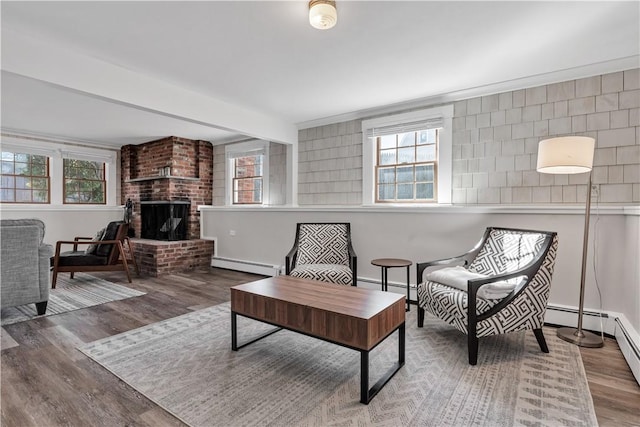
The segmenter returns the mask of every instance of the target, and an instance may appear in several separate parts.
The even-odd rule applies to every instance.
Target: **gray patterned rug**
[[[144,295],[145,293],[98,278],[85,273],[74,273],[74,279],[70,279],[68,275],[58,277],[56,289],[51,289],[46,312],[43,316],[37,316],[35,304],[30,304],[14,307],[3,308],[1,312],[1,325],[3,326],[28,320],[39,317],[43,317],[62,313],[137,296]]]
[[[283,330],[236,352],[230,351],[230,312],[228,303],[201,310],[84,345],[80,350],[163,408],[191,426],[235,426],[254,425],[277,426],[373,425],[378,426],[414,425],[427,426],[598,426],[578,347],[559,340],[550,328],[546,333],[550,354],[541,353],[532,332],[481,339],[477,367],[468,366],[466,337],[443,323],[427,316],[424,328],[416,328],[415,308],[408,314],[406,336],[406,364],[367,406],[359,403],[359,356],[357,352],[302,335]],[[397,333],[372,351],[370,373],[372,383],[397,359]],[[239,343],[271,327],[239,316]]]

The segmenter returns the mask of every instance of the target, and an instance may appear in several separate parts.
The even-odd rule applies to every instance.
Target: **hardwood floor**
[[[108,280],[146,292],[143,296],[3,327],[0,374],[1,400],[1,425],[7,427],[42,426],[184,426],[179,421],[75,349],[78,345],[230,300],[230,286],[259,279],[263,276],[218,269],[210,270],[165,276],[161,278],[134,277],[134,283],[130,286],[121,272],[95,274]],[[640,390],[615,341],[608,338],[603,349],[580,349],[600,426],[640,426]]]

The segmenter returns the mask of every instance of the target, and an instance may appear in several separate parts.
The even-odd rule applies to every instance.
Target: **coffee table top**
[[[290,303],[321,309],[344,315],[366,319],[370,319],[398,301],[404,301],[404,295],[329,283],[318,281],[288,276],[276,276],[257,281],[231,287],[232,292],[237,291],[246,292],[280,300],[284,300]]]

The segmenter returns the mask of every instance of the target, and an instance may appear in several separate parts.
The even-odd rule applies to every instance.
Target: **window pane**
[[[45,190],[35,190],[37,191],[33,191],[33,202],[38,203],[44,203],[48,202],[48,192]]]
[[[2,161],[1,172],[4,174],[14,174],[14,163],[9,161]]]
[[[425,145],[423,146],[417,146],[417,162],[436,161],[436,145]]]
[[[413,185],[412,183],[410,184],[398,184],[398,199],[401,200],[413,199],[414,198],[413,193]]]
[[[26,177],[25,177],[20,176],[16,177],[16,183],[15,187],[18,189],[26,189],[30,188],[31,181],[30,178]]]
[[[397,170],[397,182],[414,182],[413,167],[414,166],[410,166],[408,167],[398,167]]]
[[[31,191],[29,190],[16,190],[16,202],[30,202],[31,200]]]
[[[387,150],[381,150],[380,154],[379,165],[383,165],[396,164],[396,149],[389,149]]]
[[[436,129],[429,129],[431,130],[420,131],[419,134],[419,144],[435,144],[436,142]]]
[[[416,181],[419,182],[430,181],[431,183],[434,179],[434,165],[421,165],[416,167]]]
[[[421,199],[433,199],[434,197],[434,193],[433,191],[434,187],[432,183],[420,183],[416,184],[416,198]]]
[[[3,189],[1,190],[0,191],[0,201],[5,202],[15,202],[14,198],[15,194],[15,193],[13,189]]]
[[[0,187],[5,188],[14,188],[15,186],[15,178],[12,176],[5,176],[3,175],[1,179]]]
[[[399,140],[398,146],[401,147],[405,147],[414,146],[415,144],[415,132],[412,132],[408,133],[398,134],[398,142]]]
[[[30,170],[29,165],[28,163],[16,162],[15,165],[15,174],[24,175],[30,175]]]
[[[379,200],[395,200],[395,185],[379,185],[378,188],[378,196]]]
[[[5,152],[4,150],[1,154],[1,157],[2,161],[8,161],[13,162],[14,160],[14,153],[10,152]]]
[[[398,151],[398,162],[399,164],[406,163],[414,163],[415,161],[415,149],[412,145],[412,147],[403,148],[399,148]]]
[[[380,184],[395,183],[395,168],[382,168],[378,169],[378,181]]]
[[[396,135],[387,135],[379,137],[380,147],[380,149],[384,149],[395,148],[396,146]]]

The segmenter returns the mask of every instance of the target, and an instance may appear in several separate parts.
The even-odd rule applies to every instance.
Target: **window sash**
[[[374,199],[376,203],[410,203],[437,202],[437,167],[438,159],[439,131],[435,129],[435,142],[421,143],[419,136],[420,132],[433,129],[419,129],[413,131],[413,145],[402,145],[399,137],[407,132],[399,134],[394,134],[395,140],[393,144],[383,147],[382,135],[376,138],[376,164],[374,170],[375,176]],[[418,161],[418,148],[434,146],[434,160]],[[421,166],[429,166],[433,167],[431,180],[417,180],[417,168]],[[432,197],[418,198],[418,189],[419,185],[430,185]],[[408,151],[413,148],[413,162],[400,162],[400,150]],[[380,182],[380,173],[385,170],[393,170],[393,179],[386,182]],[[411,168],[412,180],[404,180],[398,176],[398,170]],[[383,153],[389,154],[394,153],[394,162],[383,162]],[[400,190],[407,190],[411,185],[411,198],[400,197]],[[394,197],[381,197],[382,191],[389,191]]]
[[[12,153],[12,160],[2,160],[3,165],[11,163],[11,167],[12,173],[0,173],[0,191],[2,194],[0,197],[0,203],[33,204],[50,204],[50,175],[49,158],[43,155],[27,153],[21,150],[8,150],[6,149],[2,152]],[[40,164],[34,161],[33,156],[44,157],[44,169],[43,174],[34,174],[33,171],[34,164]],[[16,164],[25,164],[30,172],[29,174],[16,173]],[[28,156],[27,162],[16,161],[16,155],[24,155]],[[38,192],[41,196],[42,201],[34,199],[34,193]],[[13,195],[9,200],[5,200],[5,195]]]
[[[70,158],[65,158],[63,164],[63,204],[106,204],[106,175],[105,164],[99,161]],[[78,171],[93,169],[88,167],[68,165],[68,162],[73,160],[85,162],[100,163],[99,178],[82,178],[75,176]],[[96,201],[92,195],[98,190],[101,194],[102,201]],[[75,172],[70,176],[67,174],[72,171]]]

